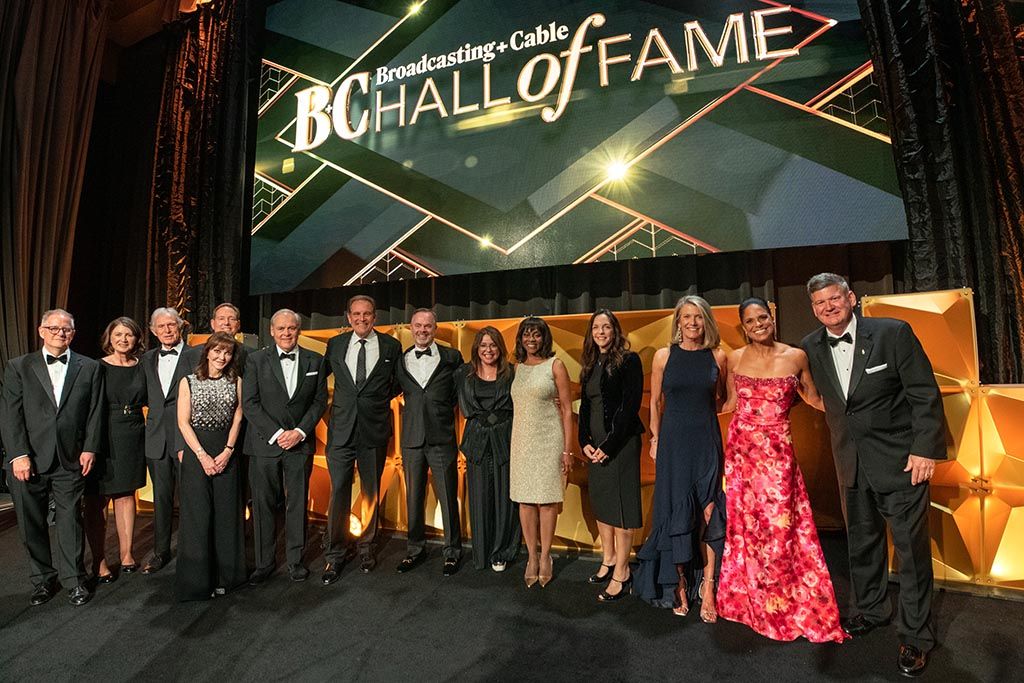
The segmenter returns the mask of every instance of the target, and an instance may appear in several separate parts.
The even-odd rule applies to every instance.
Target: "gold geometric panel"
[[[979,382],[978,360],[972,294],[970,289],[960,289],[935,292],[864,297],[861,301],[863,314],[868,317],[889,317],[906,321],[913,328],[933,366],[940,387],[953,383]]]
[[[899,318],[911,324],[930,359],[943,394],[950,460],[939,464],[931,484],[930,528],[936,579],[951,583],[964,582],[991,588],[1024,589],[1024,385],[978,385],[977,343],[971,290],[952,290],[932,293],[867,297],[862,302],[865,315]]]

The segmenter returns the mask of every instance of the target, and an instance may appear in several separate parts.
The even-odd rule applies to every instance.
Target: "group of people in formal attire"
[[[216,308],[208,341],[190,348],[182,340],[183,322],[173,308],[156,309],[149,322],[158,346],[142,354],[145,334],[129,317],[113,320],[102,337],[105,357],[97,362],[70,351],[75,320],[62,309],[45,312],[39,327],[43,350],[11,360],[4,376],[2,434],[20,531],[32,568],[32,604],[43,604],[63,585],[75,606],[89,601],[83,536],[89,538],[95,578],[102,584],[116,579],[104,547],[106,511],[112,501],[122,573],[141,570],[132,548],[136,490],[152,480],[154,548],[141,573],[156,573],[170,561],[175,490],[180,508],[175,589],[181,600],[205,599],[267,580],[276,570],[275,509],[283,498],[286,570],[293,581],[308,579],[306,510],[317,423],[328,410],[326,460],[331,482],[321,584],[334,584],[350,560],[364,573],[375,570],[380,529],[381,481],[392,431],[391,400],[402,394],[400,447],[406,484],[407,546],[396,572],[410,572],[427,558],[425,506],[428,470],[443,522],[442,575],[457,573],[463,551],[458,502],[458,453],[465,455],[474,567],[502,573],[526,545],[524,585],[545,587],[554,578],[552,548],[563,491],[575,459],[586,463],[590,503],[601,541],[602,564],[589,579],[604,603],[632,594],[683,617],[698,603],[701,621],[737,621],[772,639],[841,642],[889,623],[887,527],[899,562],[898,669],[907,676],[922,673],[934,641],[930,610],[932,579],[927,517],[929,479],[946,452],[940,395],[921,345],[905,322],[855,315],[856,296],[841,276],[823,272],[806,285],[813,312],[823,326],[794,348],[776,340],[773,312],[763,299],[749,298],[738,307],[747,345],[726,354],[709,305],[701,296],[684,296],[674,308],[671,343],[654,354],[650,388],[650,448],[656,475],[650,532],[631,563],[634,533],[643,527],[641,496],[643,366],[612,310],[595,311],[583,347],[578,418],[574,418],[569,370],[555,355],[551,330],[541,317],[523,319],[510,354],[498,329],[485,326],[474,337],[468,364],[458,350],[436,343],[437,318],[430,309],[415,310],[409,324],[414,344],[404,352],[396,338],[376,332],[374,299],[357,294],[346,305],[350,330],[330,339],[324,356],[299,346],[300,315],[282,308],[269,321],[273,345],[248,353],[237,341],[239,310],[229,303]],[[827,415],[848,532],[854,614],[842,622],[792,443],[788,411],[799,398]],[[255,568],[246,572],[244,506],[251,495]],[[56,501],[57,555],[52,558],[46,519],[48,498]],[[350,527],[354,471],[361,484],[360,527]],[[733,412],[724,447],[717,417]],[[466,422],[459,441],[455,418],[460,412]]]

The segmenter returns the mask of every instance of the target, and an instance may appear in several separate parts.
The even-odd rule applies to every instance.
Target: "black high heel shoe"
[[[597,597],[598,601],[607,602],[617,601],[627,595],[631,594],[633,578],[631,574],[623,582],[613,577],[609,581],[609,586],[611,582],[619,583],[621,587],[619,592],[615,594],[609,594],[606,587]]]
[[[603,574],[597,573],[590,576],[587,580],[589,584],[605,584],[612,579],[614,565],[606,565],[602,564],[600,568],[610,570]]]

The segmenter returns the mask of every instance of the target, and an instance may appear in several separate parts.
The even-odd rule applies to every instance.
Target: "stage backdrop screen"
[[[263,293],[515,268],[692,253],[906,239],[906,223],[886,127],[855,0],[810,0],[787,5],[767,0],[428,0],[424,2],[284,0],[268,7],[260,87],[251,248],[251,291]]]

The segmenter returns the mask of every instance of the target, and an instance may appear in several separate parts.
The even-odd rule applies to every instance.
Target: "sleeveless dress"
[[[246,581],[241,468],[241,442],[237,446],[223,472],[212,476],[206,475],[195,452],[185,443],[180,471],[178,550],[175,591],[180,601],[209,599],[216,588],[232,589]],[[187,376],[191,398],[191,425],[204,451],[212,458],[220,454],[227,442],[237,402],[236,381],[224,378],[201,380],[192,374]]]
[[[563,488],[561,468],[561,455],[565,448],[561,415],[555,403],[557,392],[553,375],[554,356],[532,367],[522,363],[517,364],[511,390],[514,409],[512,427],[510,462],[510,497],[514,502],[532,504],[559,503],[563,501]]]
[[[725,532],[725,498],[721,484],[722,445],[715,400],[720,370],[711,349],[688,351],[673,344],[663,375],[662,390],[665,398],[658,441],[652,530],[637,556],[640,562],[636,575],[636,587],[640,597],[658,607],[670,608],[676,606],[675,591],[679,580],[677,565],[686,565],[690,599],[697,599],[698,578],[702,573],[699,543],[707,543],[721,558]],[[703,510],[713,504],[710,522],[704,526]]]
[[[797,377],[754,378],[734,375],[738,402],[728,433],[725,466],[728,508],[728,527],[717,598],[717,610],[721,617],[746,624],[759,633],[774,640],[790,641],[802,636],[813,642],[843,641],[847,636],[841,628],[832,583],[823,557],[802,476],[794,456],[788,412],[797,394]]]
[[[100,361],[104,371],[105,380],[104,384],[107,409],[107,436],[105,450],[97,461],[97,466],[89,476],[89,492],[106,496],[130,493],[146,485],[145,440],[145,423],[142,411],[147,401],[146,379],[142,363],[131,366],[117,366]]]

